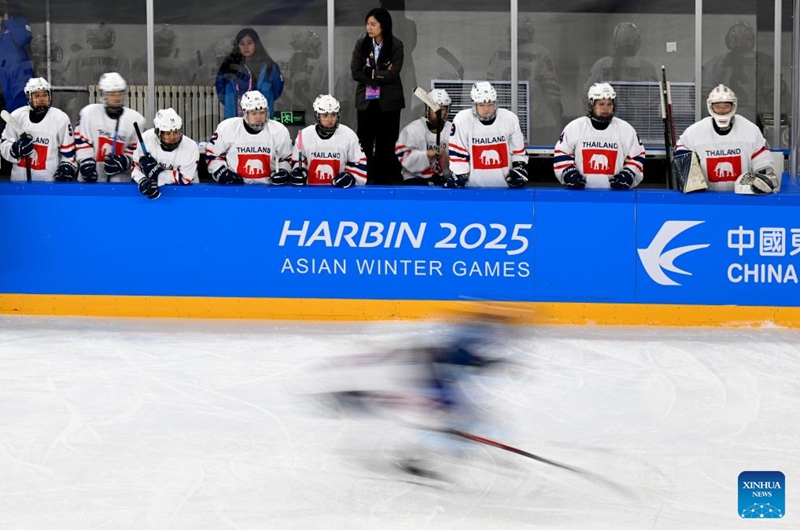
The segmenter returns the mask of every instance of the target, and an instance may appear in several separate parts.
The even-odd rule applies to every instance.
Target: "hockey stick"
[[[429,107],[432,110],[436,113],[437,119],[436,148],[436,164],[437,168],[441,169],[440,157],[441,143],[441,130],[443,126],[443,118],[441,114],[442,109],[437,103],[433,101],[428,93],[420,87],[416,87],[413,94]]]
[[[143,140],[141,132],[139,126],[138,122],[134,121],[133,125],[137,136],[137,138],[144,154],[147,155],[149,154],[147,150],[146,146]]]
[[[464,68],[460,61],[453,55],[450,51],[443,47],[439,47],[437,50],[437,54],[448,62],[456,71],[459,79],[464,79]]]
[[[670,189],[677,189],[677,184],[675,175],[672,166],[674,145],[673,128],[670,124],[672,119],[669,92],[670,90],[667,82],[665,65],[662,65],[661,69],[662,75],[662,79],[659,83],[660,88],[662,120],[664,128],[665,148],[665,153],[667,168],[667,184]]]
[[[5,110],[0,111],[0,116],[6,123],[12,127],[19,137],[26,136],[24,135],[30,136],[24,131],[19,123],[12,117],[8,111],[4,109]],[[28,182],[31,182],[32,178],[31,173],[31,163],[30,156],[25,156],[26,177]]]

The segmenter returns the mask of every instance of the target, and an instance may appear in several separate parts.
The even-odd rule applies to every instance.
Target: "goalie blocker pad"
[[[756,173],[748,172],[739,176],[735,182],[734,189],[735,193],[740,194],[763,195],[777,193],[780,189],[780,181],[776,175],[768,173],[764,169]]]
[[[708,181],[701,168],[698,156],[693,152],[687,152],[673,156],[672,164],[673,172],[677,180],[679,188],[683,193],[687,193],[704,190],[708,189]]]

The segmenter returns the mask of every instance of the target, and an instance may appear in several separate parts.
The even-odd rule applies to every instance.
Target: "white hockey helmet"
[[[607,100],[615,102],[616,97],[616,93],[613,87],[607,83],[595,83],[590,88],[587,95],[589,108],[589,117],[595,122],[603,124],[609,123],[613,117],[613,112],[608,116],[598,116],[595,112],[595,102],[603,100]]]
[[[494,87],[488,82],[484,81],[474,83],[470,92],[470,96],[473,103],[472,107],[474,115],[482,122],[485,123],[493,121],[496,115],[497,109],[497,93]],[[487,104],[492,102],[494,105],[494,109],[490,115],[486,117],[482,117],[477,110],[477,104]]]
[[[446,107],[446,111],[442,113],[441,120],[446,120],[449,112],[449,108],[452,102],[452,101],[448,93],[443,89],[434,89],[429,92],[429,96],[432,101],[441,107]],[[429,125],[436,125],[433,121],[435,119],[433,111],[428,107],[426,105],[424,116]]]
[[[257,132],[263,130],[269,117],[269,109],[266,97],[258,90],[247,91],[241,98],[240,105],[243,113],[243,117],[247,126],[251,129]],[[250,113],[263,110],[266,114],[266,118],[259,123],[254,123],[248,118]]]
[[[707,110],[719,129],[726,129],[731,126],[732,121],[737,109],[737,98],[735,94],[731,89],[721,83],[710,92],[707,101]],[[718,114],[714,112],[713,107],[714,103],[732,103],[731,111],[723,115]]]
[[[28,79],[23,91],[26,95],[32,113],[41,116],[45,114],[51,106],[52,98],[51,86],[47,80],[42,77]],[[33,102],[33,93],[44,91],[48,94],[47,104],[34,107]]]
[[[312,105],[317,123],[316,128],[317,132],[322,139],[329,138],[337,130],[339,123],[339,114],[341,106],[338,100],[333,96],[329,94],[324,94],[317,97]],[[321,114],[336,114],[336,120],[333,126],[329,127],[323,126],[320,120]]]
[[[171,151],[177,148],[182,140],[182,119],[175,110],[171,108],[162,109],[157,112],[153,121],[155,132],[160,142],[162,149],[166,151]],[[178,131],[181,133],[176,141],[172,143],[165,143],[162,134],[173,131]]]
[[[122,92],[124,94],[127,89],[127,84],[124,78],[117,72],[109,72],[101,75],[101,76],[98,82],[98,89],[100,90],[101,98],[106,107],[109,107],[108,101],[106,97],[108,93]],[[123,100],[114,108],[119,108],[123,105],[124,99]]]

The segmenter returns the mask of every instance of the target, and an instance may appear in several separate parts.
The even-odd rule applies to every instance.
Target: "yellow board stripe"
[[[312,320],[370,321],[387,320],[415,320],[433,318],[448,318],[464,312],[487,311],[517,323],[579,325],[726,326],[743,327],[774,325],[785,327],[800,327],[800,307],[782,307],[640,304],[498,302],[377,300],[187,297],[0,294],[0,314],[73,316],[241,319]]]

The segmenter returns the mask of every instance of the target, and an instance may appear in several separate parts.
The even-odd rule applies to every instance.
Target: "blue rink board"
[[[558,188],[494,189],[364,188],[348,189],[201,185],[164,188],[158,201],[147,201],[133,185],[20,183],[0,183],[0,210],[5,218],[0,265],[0,293],[47,294],[423,300],[481,299],[515,301],[701,304],[797,306],[797,272],[800,241],[800,194],[759,197],[710,192],[688,195],[660,190],[625,192],[585,190],[578,192]]]

